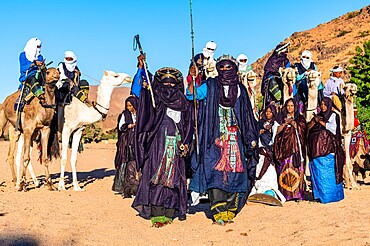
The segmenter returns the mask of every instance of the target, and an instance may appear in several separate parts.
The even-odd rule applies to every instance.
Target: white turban
[[[244,54],[240,54],[237,58],[238,65],[239,67],[239,71],[242,71],[246,70],[248,61],[248,57]],[[247,60],[244,62],[245,61],[241,62],[241,60]]]
[[[70,51],[66,51],[64,54],[64,60],[66,67],[68,71],[72,72],[74,71],[77,64],[77,58],[75,54],[73,53],[75,52]],[[66,60],[67,57],[70,57],[74,59],[71,61]]]
[[[41,46],[41,41],[37,38],[31,38],[26,44],[24,48],[24,51],[27,59],[32,62],[36,60],[40,54],[40,48],[37,47],[40,46]]]
[[[207,58],[209,58],[213,59],[214,53],[217,47],[217,44],[215,42],[211,41],[209,41],[208,43],[207,41],[205,48],[203,48],[203,53],[202,51],[203,55]]]
[[[332,67],[334,68],[329,71],[333,73],[336,72],[343,72],[344,71],[342,67],[340,66],[334,66],[336,67]]]
[[[304,50],[301,55],[301,63],[305,69],[308,69],[310,67],[312,60],[312,53],[308,50]]]

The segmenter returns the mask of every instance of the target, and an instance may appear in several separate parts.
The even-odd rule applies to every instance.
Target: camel
[[[297,69],[291,68],[292,67],[284,68],[280,67],[279,70],[280,75],[281,73],[281,77],[283,84],[283,105],[288,99],[293,98],[293,86],[296,81],[296,77],[298,73]]]
[[[54,190],[50,175],[48,168],[49,160],[47,152],[48,143],[50,132],[50,125],[54,115],[55,109],[51,106],[55,104],[55,98],[54,94],[55,88],[55,84],[59,79],[59,71],[55,68],[48,68],[45,74],[45,104],[41,106],[39,100],[33,99],[29,104],[24,107],[24,111],[21,113],[22,131],[24,139],[24,145],[21,147],[23,151],[23,169],[21,179],[17,179],[14,167],[14,158],[15,144],[19,139],[21,132],[10,130],[9,133],[10,142],[8,155],[8,159],[13,178],[13,181],[16,181],[16,189],[20,190],[26,190],[26,173],[30,160],[30,149],[32,142],[35,138],[36,129],[41,131],[42,158],[42,162],[45,167],[46,175],[46,182],[49,189]],[[8,121],[15,127],[17,116],[16,112],[14,109],[14,105],[17,98],[19,97],[20,91],[17,91],[6,98],[3,104],[3,108],[0,112],[0,136],[2,135],[3,129]]]
[[[353,174],[356,184],[357,182],[357,176],[360,170],[362,177],[364,180],[366,177],[366,170],[370,170],[370,168],[369,161],[365,159],[369,156],[369,147],[368,142],[365,144],[366,141],[368,141],[367,136],[363,132],[359,131],[352,134],[352,139],[356,139],[356,145],[355,147],[357,151],[353,153],[351,153],[351,161],[353,165]]]
[[[86,125],[95,123],[105,118],[110,106],[111,95],[114,88],[124,83],[131,83],[132,81],[131,77],[124,73],[118,73],[111,71],[104,71],[104,73],[98,88],[96,106],[90,107],[74,97],[69,105],[66,105],[64,109],[64,122],[62,132],[62,145],[61,170],[60,179],[58,185],[58,191],[65,190],[65,168],[67,161],[67,153],[69,140],[72,136],[72,148],[70,160],[72,171],[73,185],[73,189],[77,191],[82,190],[78,184],[76,169],[77,153],[80,140],[81,140],[82,132]]]
[[[321,72],[315,71],[316,70],[311,70],[307,72],[306,73],[307,82],[308,90],[308,100],[306,110],[306,117],[305,117],[307,122],[310,122],[311,120],[314,116],[314,114],[317,114],[317,108],[318,102],[317,104],[318,96],[318,88],[321,82]]]
[[[253,110],[255,118],[258,119],[257,114],[257,107],[256,96],[256,92],[255,88],[257,84],[257,74],[252,70],[251,70],[246,73],[242,73],[240,77],[242,83],[245,87],[247,90]]]
[[[351,140],[352,132],[354,128],[354,99],[357,92],[357,88],[356,84],[352,83],[346,83],[344,87],[344,91],[345,103],[344,108],[345,115],[342,111],[342,135],[344,139],[345,145],[345,159],[346,159],[343,172],[343,176],[345,183],[345,187],[350,189],[354,188],[355,189],[360,189],[360,188],[355,179],[353,173],[353,164],[351,160],[350,153],[350,144]]]

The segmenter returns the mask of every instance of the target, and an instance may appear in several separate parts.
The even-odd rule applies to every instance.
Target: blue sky
[[[53,61],[53,67],[63,60],[64,51],[73,50],[78,58],[78,65],[83,73],[100,81],[104,69],[127,73],[133,76],[136,71],[136,58],[140,51],[133,51],[133,36],[139,33],[143,48],[146,52],[149,69],[153,72],[163,66],[175,67],[186,73],[191,57],[191,40],[190,31],[189,0],[142,0],[92,1],[66,0],[62,1],[48,0],[0,0],[0,24],[1,36],[0,41],[1,53],[0,70],[1,78],[0,103],[8,95],[16,90],[19,84],[19,63],[18,58],[29,38],[37,37],[43,42],[41,52],[48,62]],[[271,50],[280,42],[295,32],[307,30],[344,14],[361,8],[370,4],[370,0],[330,0],[290,1],[266,0],[262,1],[234,0],[223,1],[193,0],[193,17],[195,37],[195,53],[199,53],[207,41],[214,40],[218,45],[215,57],[225,54],[237,55],[244,52],[249,58],[250,64]],[[99,83],[85,76],[92,85]]]

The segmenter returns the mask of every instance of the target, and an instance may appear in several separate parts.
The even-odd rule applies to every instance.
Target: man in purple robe
[[[186,219],[187,203],[187,187],[185,173],[185,164],[184,157],[187,153],[189,145],[192,139],[194,127],[192,117],[192,108],[184,95],[184,88],[183,77],[180,71],[174,68],[165,67],[158,70],[155,74],[152,86],[155,102],[155,109],[152,105],[150,91],[144,87],[141,89],[136,123],[135,136],[135,149],[136,153],[137,169],[141,170],[142,174],[136,196],[132,206],[143,218],[151,219],[153,227],[161,227],[171,223],[177,210],[180,221]]]

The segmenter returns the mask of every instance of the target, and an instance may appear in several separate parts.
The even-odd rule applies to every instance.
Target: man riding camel
[[[59,63],[58,68],[60,75],[60,79],[56,85],[58,89],[56,94],[58,95],[57,99],[60,103],[61,100],[64,104],[64,97],[71,91],[73,95],[81,101],[85,103],[90,107],[93,103],[88,99],[89,87],[89,83],[85,80],[80,78],[81,73],[77,65],[77,58],[73,51],[66,51],[64,54],[64,61]]]
[[[330,70],[331,74],[330,78],[326,81],[325,88],[323,92],[325,97],[327,97],[331,98],[335,107],[340,111],[342,110],[342,104],[339,97],[345,92],[343,90],[344,86],[344,82],[342,78],[341,78],[343,74],[344,71],[342,67],[338,66],[335,66]]]
[[[20,84],[18,88],[21,92],[19,97],[16,101],[14,108],[18,113],[17,116],[17,126],[19,126],[20,120],[21,119],[20,114],[23,110],[25,104],[29,103],[33,97],[33,95],[39,98],[41,104],[45,103],[44,92],[42,88],[43,80],[43,76],[39,67],[44,66],[44,59],[41,53],[41,41],[37,38],[31,38],[26,44],[23,52],[19,55],[20,71],[20,75],[19,80]],[[15,129],[18,130],[18,127]]]

